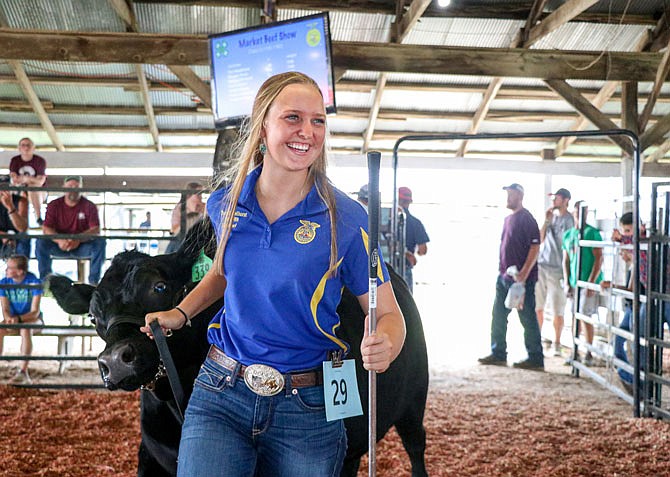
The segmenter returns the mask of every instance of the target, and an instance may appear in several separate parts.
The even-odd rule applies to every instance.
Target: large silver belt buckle
[[[272,396],[278,394],[284,387],[284,377],[279,371],[269,366],[261,364],[254,364],[246,367],[244,374],[244,379],[247,387],[255,393],[261,396]]]

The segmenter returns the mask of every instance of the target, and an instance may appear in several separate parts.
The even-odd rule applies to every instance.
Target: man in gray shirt
[[[560,188],[554,194],[550,194],[553,198],[552,206],[546,211],[545,220],[540,230],[541,244],[538,260],[539,274],[535,289],[536,305],[536,312],[539,326],[541,331],[543,325],[545,308],[551,310],[555,335],[554,346],[554,356],[561,356],[561,334],[564,323],[564,312],[566,300],[562,284],[563,274],[562,263],[563,259],[562,242],[563,234],[574,226],[574,220],[568,209],[568,205],[571,198],[570,192],[564,188]]]

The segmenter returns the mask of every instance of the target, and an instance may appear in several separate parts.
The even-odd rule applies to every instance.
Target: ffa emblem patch
[[[294,234],[294,238],[298,243],[302,244],[306,244],[312,242],[316,235],[316,229],[321,226],[315,222],[311,222],[307,220],[300,220],[301,226],[296,230]]]

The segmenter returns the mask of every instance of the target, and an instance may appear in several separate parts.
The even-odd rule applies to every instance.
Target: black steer
[[[191,268],[201,249],[211,245],[212,227],[206,222],[198,228],[194,227],[177,253],[153,257],[136,251],[123,252],[116,256],[97,287],[74,283],[66,277],[55,276],[49,277],[49,287],[62,309],[71,314],[90,314],[95,321],[96,330],[107,344],[98,359],[101,375],[107,389],[132,391],[141,387],[141,442],[139,452],[138,477],[174,476],[181,430],[174,401],[168,381],[159,372],[160,360],[156,345],[139,330],[148,312],[173,308],[194,285],[191,281]],[[407,338],[402,352],[386,372],[378,375],[377,436],[380,440],[394,424],[411,459],[413,477],[427,476],[424,463],[425,433],[423,422],[428,383],[428,370],[425,340],[418,310],[401,277],[391,271],[393,287],[406,320]],[[367,373],[360,364],[360,344],[363,334],[364,313],[353,295],[345,289],[338,311],[341,318],[340,337],[350,343],[352,353],[356,359],[358,381],[365,415],[346,420],[348,447],[342,475],[355,477],[361,458],[368,450],[367,397]],[[167,341],[187,397],[191,394],[194,380],[207,352],[206,328],[212,316],[223,305],[220,301],[192,320],[193,326],[176,331]]]

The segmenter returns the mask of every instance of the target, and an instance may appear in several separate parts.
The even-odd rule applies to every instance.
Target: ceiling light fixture
[[[451,0],[438,0],[438,6],[444,8],[448,6],[451,2]]]

